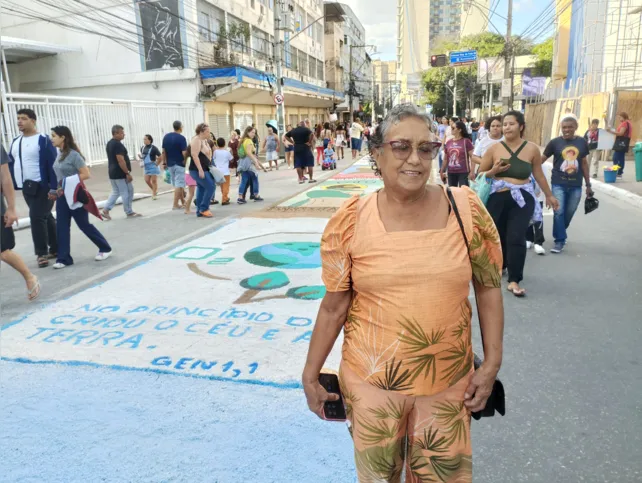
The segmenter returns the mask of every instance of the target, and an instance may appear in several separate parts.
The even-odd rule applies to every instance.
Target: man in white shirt
[[[351,141],[352,155],[353,159],[357,157],[361,150],[362,136],[364,129],[359,119],[358,119],[353,122],[350,131]]]
[[[56,224],[52,211],[56,198],[57,178],[53,169],[53,165],[57,156],[57,152],[48,136],[38,133],[36,126],[37,117],[34,111],[30,109],[20,109],[17,117],[18,127],[21,134],[12,141],[9,154],[10,160],[10,170],[14,183],[14,187],[23,191],[24,198],[28,206],[32,237],[39,268],[48,267],[48,260],[57,258],[57,247]]]

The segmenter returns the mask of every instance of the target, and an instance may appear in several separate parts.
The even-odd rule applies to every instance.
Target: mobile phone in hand
[[[339,399],[336,401],[325,401],[323,411],[324,419],[331,421],[346,421],[347,418],[343,398],[340,389],[338,377],[336,374],[326,373],[320,373],[319,378],[319,382],[324,389],[329,393],[339,394]]]

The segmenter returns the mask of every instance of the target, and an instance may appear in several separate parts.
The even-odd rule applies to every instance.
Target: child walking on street
[[[233,155],[226,148],[225,138],[219,137],[216,143],[216,148],[214,152],[213,159],[216,167],[221,171],[225,178],[225,183],[220,186],[222,194],[222,198],[221,205],[225,206],[230,204],[229,192],[230,186],[230,164],[234,159]]]
[[[278,159],[279,141],[272,127],[268,127],[268,133],[266,137],[263,142],[263,149],[266,153],[266,160],[268,160],[270,172],[272,169],[272,162],[274,161],[275,166],[277,170],[279,169],[278,164]]]

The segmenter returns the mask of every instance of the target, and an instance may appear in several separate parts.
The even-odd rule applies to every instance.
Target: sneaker
[[[95,260],[96,261],[103,261],[107,259],[111,256],[113,252],[111,251],[109,252],[100,252],[96,255]]]
[[[254,199],[255,202],[261,202],[265,200],[262,197],[258,196],[257,195]]]
[[[532,248],[533,248],[533,242],[527,241],[526,242],[526,247],[528,250]]]
[[[556,242],[551,250],[552,253],[556,253],[557,254],[562,252],[564,248],[564,244],[559,242]]]
[[[534,252],[538,255],[545,255],[546,253],[546,251],[544,247],[540,245],[536,244],[534,246]]]
[[[597,179],[598,177],[598,175],[597,174],[593,174],[592,177],[593,179]]]
[[[237,203],[240,204],[245,204],[248,202],[244,199],[240,198],[238,200],[237,198]]]
[[[56,262],[53,266],[53,269],[59,270],[67,267],[68,266],[60,262]]]

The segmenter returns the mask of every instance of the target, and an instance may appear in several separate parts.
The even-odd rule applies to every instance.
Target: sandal
[[[47,256],[42,256],[37,258],[38,267],[40,268],[44,268],[48,267],[49,263],[49,260]]]
[[[39,281],[37,277],[34,277],[35,281],[35,282],[31,289],[28,288],[28,300],[31,301],[35,300],[40,294],[41,286]]]
[[[507,290],[512,293],[515,297],[522,298],[526,295],[526,293],[525,289],[521,288],[516,288],[518,289],[507,287]]]
[[[310,183],[315,183],[318,181],[314,179],[310,179],[309,182]]]

